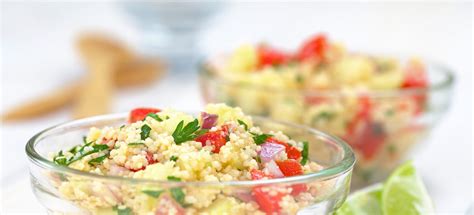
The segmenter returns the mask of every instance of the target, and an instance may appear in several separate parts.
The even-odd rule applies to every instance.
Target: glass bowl
[[[357,159],[352,180],[354,190],[381,181],[387,177],[394,168],[410,157],[413,147],[424,140],[426,136],[450,105],[450,97],[454,80],[453,72],[441,65],[422,60],[425,64],[430,84],[428,88],[418,88],[378,91],[372,91],[361,93],[342,90],[328,90],[324,91],[289,89],[283,89],[275,87],[266,87],[248,82],[238,82],[223,78],[216,73],[216,67],[222,68],[222,60],[226,59],[221,57],[210,60],[203,64],[200,70],[200,84],[202,95],[206,103],[216,103],[220,102],[240,107],[247,113],[300,124],[304,124],[344,139],[353,149]],[[409,58],[395,58],[405,63]],[[271,83],[272,86],[280,86],[280,83]],[[367,106],[371,106],[371,111],[365,111]]]
[[[180,182],[137,179],[114,176],[106,176],[81,171],[57,165],[48,158],[52,152],[67,149],[82,142],[82,137],[87,133],[90,127],[115,126],[126,123],[128,114],[106,115],[78,120],[58,125],[47,129],[39,133],[30,139],[26,146],[26,152],[28,156],[32,188],[38,200],[52,214],[142,214],[146,213],[161,214],[195,214],[199,212],[207,212],[207,214],[221,214],[226,212],[240,214],[259,207],[254,193],[260,190],[272,191],[274,189],[283,189],[296,186],[308,186],[308,191],[288,200],[282,199],[279,204],[287,204],[281,213],[294,214],[298,212],[306,212],[310,214],[329,214],[342,205],[349,191],[352,170],[355,162],[355,157],[350,147],[340,139],[311,128],[259,117],[253,117],[255,125],[261,127],[262,131],[279,130],[289,135],[296,140],[305,140],[309,142],[309,158],[323,166],[322,171],[293,177],[266,180],[252,181],[200,182]],[[192,203],[187,203],[181,207],[174,200],[173,192],[179,190],[184,194],[185,203],[190,199],[198,200]],[[157,198],[144,194],[145,191],[154,194],[162,193]]]

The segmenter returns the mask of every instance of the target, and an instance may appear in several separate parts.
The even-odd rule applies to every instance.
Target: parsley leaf
[[[239,119],[238,122],[240,125],[243,125],[245,130],[247,131],[248,129],[248,125],[246,123]]]
[[[173,176],[169,176],[166,178],[170,181],[175,181],[180,182],[181,180],[181,178]]]
[[[129,143],[126,145],[131,146],[138,146],[142,145],[145,146],[145,144],[141,142],[132,142],[134,143]]]
[[[96,144],[98,145],[93,145],[91,150],[85,151],[86,147],[88,147],[88,145],[83,146],[75,155],[68,160],[65,164],[67,166],[76,161],[79,160],[88,155],[106,150],[110,149],[109,148],[107,145],[103,144]]]
[[[178,159],[178,157],[173,155],[173,156],[170,157],[171,162],[172,161],[175,161],[175,163]]]
[[[88,137],[84,136],[82,138],[84,144],[87,144],[87,138]]]
[[[91,165],[97,165],[101,163],[103,163],[101,162],[107,158],[109,154],[107,152],[107,154],[100,156],[90,160],[90,161],[87,162]]]
[[[172,135],[176,144],[179,145],[184,142],[195,139],[198,135],[199,125],[197,118],[195,120],[189,123],[185,126],[184,125],[184,120],[180,121]]]
[[[305,165],[306,164],[308,160],[309,150],[309,143],[306,141],[303,142],[302,158],[301,162],[299,162],[303,165]]]
[[[123,209],[119,208],[118,206],[114,206],[113,209],[115,211],[117,211],[117,215],[130,215],[134,214],[132,213],[132,209],[127,207],[126,207]]]
[[[58,155],[53,158],[53,162],[59,165],[67,165],[67,158],[63,155],[63,151],[61,150],[58,154]]]
[[[160,122],[164,121],[155,113],[149,113],[148,112],[147,117],[150,117]]]
[[[184,203],[185,195],[182,189],[180,188],[171,188],[170,191],[172,197],[180,204],[184,207],[186,206],[185,201]]]
[[[145,124],[141,127],[141,131],[140,135],[142,140],[144,140],[149,137],[151,129],[151,127],[146,124]]]
[[[269,137],[274,136],[270,134],[266,134],[264,133],[262,134],[250,133],[254,135],[253,137],[255,144],[260,145],[264,143]]]
[[[162,190],[154,191],[152,190],[143,190],[142,192],[152,197],[157,198],[164,192],[166,191]]]

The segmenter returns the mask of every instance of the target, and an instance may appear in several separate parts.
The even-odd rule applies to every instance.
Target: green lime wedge
[[[381,201],[383,184],[377,184],[356,192],[350,195],[343,205],[336,211],[335,215],[373,215],[382,214]]]
[[[409,215],[430,214],[434,213],[433,205],[431,200],[421,179],[411,162],[409,162],[397,168],[386,181],[382,193],[382,210],[384,215]]]

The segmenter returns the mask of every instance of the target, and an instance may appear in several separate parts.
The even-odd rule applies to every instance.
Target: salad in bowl
[[[349,146],[337,138],[309,128],[262,118],[245,115],[240,108],[234,108],[221,104],[209,104],[203,112],[193,115],[170,109],[138,108],[127,114],[101,116],[79,120],[53,127],[38,134],[29,141],[26,148],[30,161],[31,180],[35,194],[51,213],[87,214],[277,214],[294,214],[301,212],[324,214],[332,213],[342,205],[349,191],[350,178],[355,158]]]
[[[355,151],[358,160],[354,172],[353,180],[355,188],[381,181],[397,166],[403,161],[416,145],[424,140],[427,133],[448,107],[454,78],[451,71],[440,65],[416,58],[400,58],[378,55],[372,55],[347,51],[341,44],[331,41],[322,33],[307,40],[295,51],[283,51],[267,44],[251,45],[243,45],[230,54],[214,57],[205,62],[200,73],[200,79],[203,96],[206,102],[223,102],[232,106],[238,106],[248,113],[306,125],[333,134],[347,141]]]

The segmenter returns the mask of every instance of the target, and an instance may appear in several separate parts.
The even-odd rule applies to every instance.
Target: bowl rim
[[[420,59],[425,65],[428,65],[428,75],[431,70],[441,74],[444,78],[438,82],[430,83],[428,87],[420,87],[406,88],[382,90],[366,90],[358,92],[357,93],[364,96],[375,98],[392,97],[396,96],[415,95],[425,94],[429,92],[452,88],[456,78],[455,77],[454,70],[442,63],[423,57],[420,58],[416,57],[416,59]],[[232,80],[227,79],[213,72],[211,72],[212,68],[211,62],[216,59],[220,59],[217,57],[213,57],[199,61],[199,75],[200,79],[204,78],[215,81],[219,84],[223,84],[232,86],[259,90],[264,91],[268,91],[272,93],[300,93],[307,96],[324,97],[343,97],[348,95],[346,91],[339,89],[330,89],[322,91],[307,89],[287,89],[276,87],[271,87],[263,86],[258,84],[242,83]],[[407,55],[376,53],[374,54],[369,54],[368,57],[384,57],[399,60],[411,59],[415,57],[406,57]],[[357,55],[364,53],[348,53]],[[433,67],[433,69],[429,70],[429,67]]]
[[[341,139],[337,137],[309,127],[288,122],[279,121],[264,117],[252,116],[252,119],[263,120],[269,121],[304,130],[314,135],[321,136],[326,139],[332,140],[331,142],[339,146],[343,151],[343,158],[337,163],[329,167],[317,172],[292,177],[263,180],[227,181],[216,182],[198,181],[194,181],[184,182],[161,180],[146,179],[128,178],[120,176],[111,176],[103,175],[82,171],[67,167],[58,165],[47,158],[39,154],[35,147],[36,143],[49,135],[54,134],[54,131],[59,130],[66,127],[70,127],[88,124],[96,121],[115,120],[124,119],[125,123],[129,112],[95,116],[61,123],[41,131],[28,140],[25,148],[28,158],[31,162],[44,168],[58,172],[85,177],[93,179],[106,180],[119,182],[138,183],[159,183],[164,185],[179,186],[248,186],[285,183],[293,183],[317,180],[326,180],[334,178],[352,171],[356,160],[354,153],[349,145]]]

